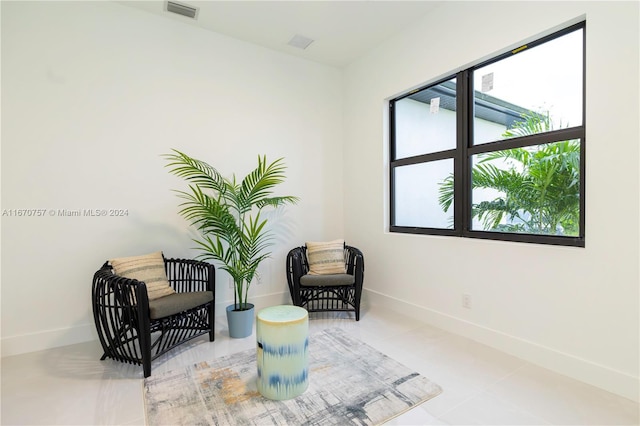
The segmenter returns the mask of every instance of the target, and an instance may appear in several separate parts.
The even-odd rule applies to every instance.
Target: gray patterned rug
[[[149,377],[143,382],[147,425],[369,425],[380,424],[437,395],[442,391],[438,385],[341,330],[334,328],[311,334],[309,346],[309,387],[301,396],[285,401],[272,401],[261,396],[256,389],[256,350],[250,350]]]

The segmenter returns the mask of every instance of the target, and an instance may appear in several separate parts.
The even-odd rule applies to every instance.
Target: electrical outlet
[[[229,277],[229,289],[232,290],[235,288],[235,284],[233,278],[231,277]]]
[[[471,309],[472,307],[471,295],[467,293],[463,293],[465,294],[462,294],[462,306],[467,309]]]

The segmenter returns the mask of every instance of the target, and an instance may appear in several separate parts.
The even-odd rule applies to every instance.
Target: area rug
[[[149,377],[143,382],[147,425],[371,425],[380,424],[437,395],[442,391],[438,385],[359,340],[352,337],[340,329],[333,328],[312,334],[309,338],[309,387],[302,395],[286,401],[274,401],[262,397],[256,387],[257,370],[255,349],[249,350]]]

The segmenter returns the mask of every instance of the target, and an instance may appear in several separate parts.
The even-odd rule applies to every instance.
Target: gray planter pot
[[[234,311],[235,305],[232,304],[226,307],[227,319],[228,320],[229,334],[231,338],[244,338],[250,336],[252,333],[255,314],[254,304],[247,303],[250,309],[239,311]]]

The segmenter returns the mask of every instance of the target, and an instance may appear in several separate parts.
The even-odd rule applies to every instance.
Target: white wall
[[[306,241],[342,237],[342,73],[338,70],[275,52],[114,3],[105,2],[2,2],[2,209],[46,209],[45,217],[2,217],[2,355],[7,355],[95,339],[90,300],[92,274],[109,258],[162,250],[171,257],[195,257],[187,223],[177,214],[179,200],[171,190],[185,188],[184,182],[168,173],[161,155],[175,148],[211,163],[225,174],[243,176],[257,164],[257,156],[265,153],[270,160],[283,156],[288,166],[288,179],[278,193],[299,196],[303,201],[284,210],[284,216],[275,225],[281,231],[272,259],[263,266],[264,283],[251,288],[253,300],[271,296],[287,300],[284,266],[287,250]],[[49,217],[49,209],[112,209],[128,209],[127,217]],[[233,299],[225,272],[218,272],[218,305]]]
[[[363,250],[367,258],[366,285],[370,304],[383,303],[445,328],[502,349],[552,369],[637,400],[639,368],[639,254],[638,95],[639,10],[637,2],[548,2],[544,4],[521,2],[452,2],[443,4],[418,25],[393,38],[347,68],[345,76],[345,158],[359,158],[345,165],[345,237]],[[388,146],[386,100],[407,90],[439,79],[473,63],[548,33],[550,29],[577,21],[584,15],[587,21],[586,248],[573,248],[517,243],[388,233]],[[472,309],[463,309],[461,301],[463,292],[472,295]]]
[[[274,259],[265,266],[268,282],[252,289],[253,298],[285,297],[284,257],[289,247],[307,240],[343,236],[365,252],[367,260],[366,286],[370,303],[382,303],[562,372],[637,400],[638,389],[639,178],[638,121],[638,4],[605,2],[532,3],[516,2],[452,2],[441,6],[421,23],[388,42],[345,70],[345,92],[340,70],[314,64],[112,3],[84,2],[2,2],[2,209],[127,208],[130,215],[120,218],[2,217],[2,354],[6,355],[94,339],[89,298],[92,273],[108,258],[161,249],[172,256],[194,256],[186,223],[177,214],[177,200],[171,190],[183,185],[166,171],[160,155],[175,147],[210,162],[225,172],[243,174],[253,166],[257,155],[286,156],[289,178],[281,192],[303,197],[301,203],[284,211],[291,226],[275,247]],[[585,14],[587,18],[587,248],[572,248],[388,233],[386,99],[439,78],[470,64]],[[226,277],[219,273],[218,298],[222,301],[231,299]],[[461,293],[472,295],[473,309],[461,308]]]

